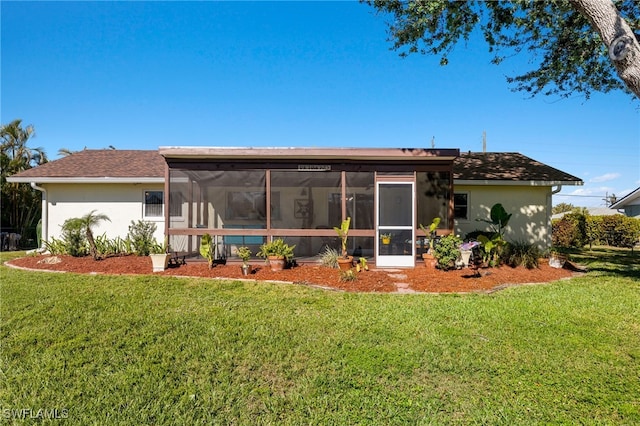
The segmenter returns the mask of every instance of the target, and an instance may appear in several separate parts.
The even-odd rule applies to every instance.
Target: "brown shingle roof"
[[[165,159],[154,150],[83,150],[73,154],[24,171],[14,176],[21,179],[32,178],[149,178],[164,177]]]
[[[164,178],[165,159],[156,150],[83,150],[68,156],[22,172],[14,176],[22,181],[41,178]],[[469,153],[461,154],[454,162],[454,179],[465,181],[523,181],[556,182],[582,184],[581,179],[544,164],[518,153]]]
[[[518,153],[474,152],[468,152],[460,155],[454,162],[454,180],[485,181],[489,180],[504,181],[528,181],[573,183],[577,185],[582,183],[581,179]]]

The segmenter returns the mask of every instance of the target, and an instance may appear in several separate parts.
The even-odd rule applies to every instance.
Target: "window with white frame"
[[[468,200],[469,198],[468,193],[454,193],[454,218],[460,220],[468,220],[468,215],[469,211],[468,206]]]
[[[153,191],[149,190],[144,192],[144,209],[143,213],[145,218],[160,219],[164,217],[164,191]],[[171,218],[181,218],[183,215],[183,198],[181,193],[172,191],[170,199],[169,211]]]
[[[163,208],[164,202],[163,191],[156,191],[148,190],[144,192],[144,197],[143,214],[144,218],[163,219]]]

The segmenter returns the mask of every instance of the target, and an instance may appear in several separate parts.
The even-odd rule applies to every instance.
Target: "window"
[[[454,193],[454,218],[457,219],[468,220],[468,193]]]
[[[163,218],[163,206],[164,202],[163,197],[163,191],[144,191],[144,210],[143,214],[144,218]]]

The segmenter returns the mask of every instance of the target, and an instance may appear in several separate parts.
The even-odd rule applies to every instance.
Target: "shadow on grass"
[[[586,266],[591,273],[595,272],[601,275],[619,276],[629,278],[640,279],[640,251],[630,249],[599,246],[580,250],[575,249],[567,252],[571,260],[581,265]]]

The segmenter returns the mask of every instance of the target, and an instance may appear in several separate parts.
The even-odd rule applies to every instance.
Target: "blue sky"
[[[84,148],[155,149],[161,146],[175,146],[430,147],[434,137],[436,147],[482,151],[482,133],[486,130],[488,151],[518,152],[584,179],[584,187],[564,187],[553,203],[567,202],[580,206],[600,206],[606,193],[622,196],[640,186],[640,103],[624,93],[596,94],[589,100],[578,96],[568,99],[541,97],[530,99],[525,94],[511,91],[504,78],[529,70],[530,56],[513,57],[499,66],[491,65],[486,47],[478,39],[457,47],[445,68],[438,65],[439,58],[417,55],[401,59],[388,42],[385,18],[366,5],[352,2],[1,2],[1,123],[20,118],[37,129],[30,146],[42,146],[53,160],[61,148],[79,150]]]

